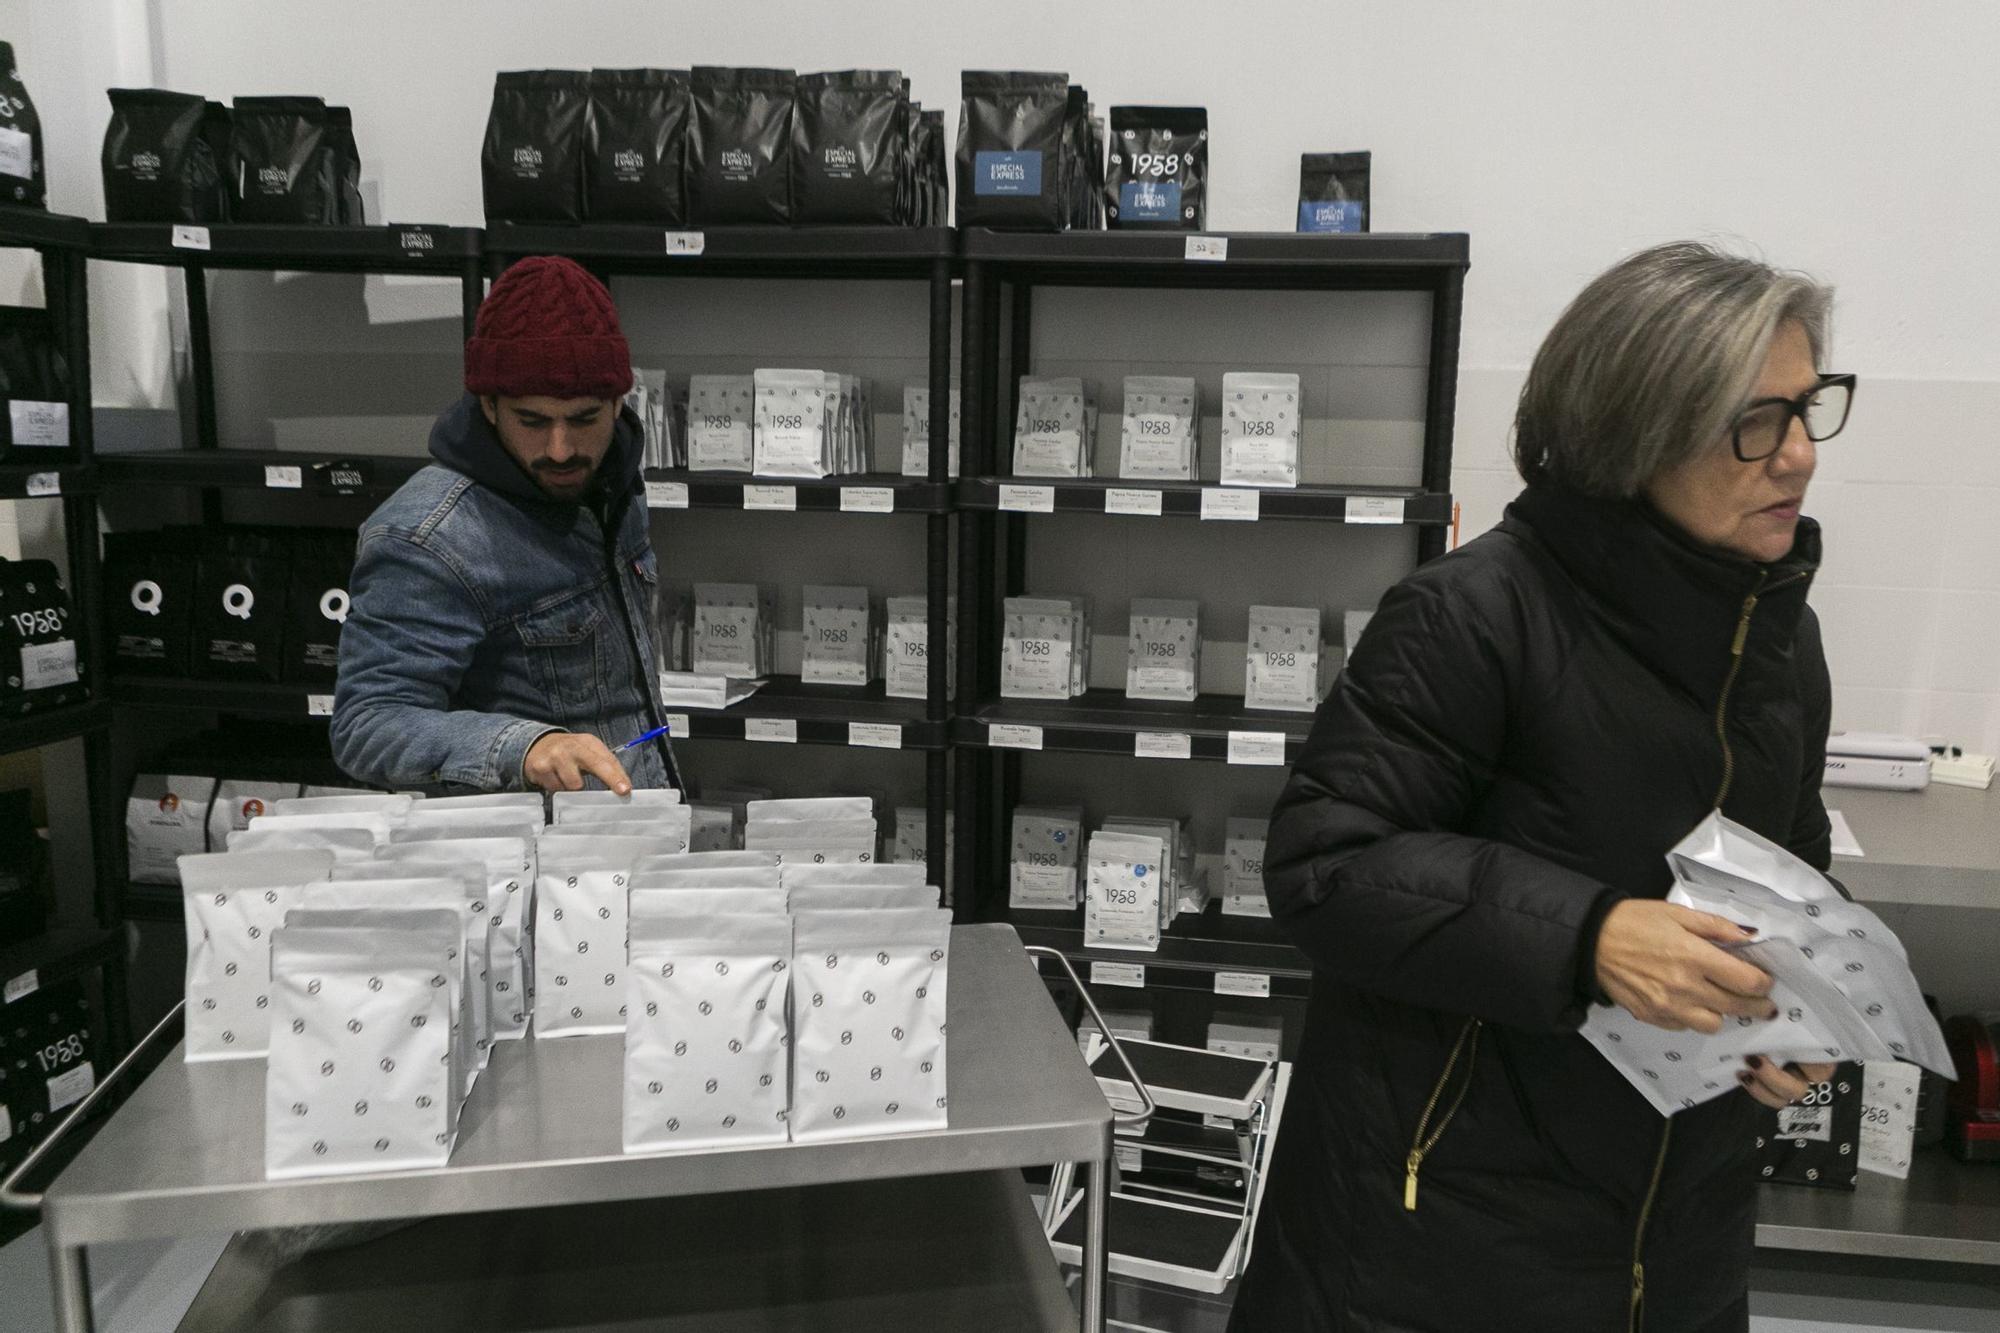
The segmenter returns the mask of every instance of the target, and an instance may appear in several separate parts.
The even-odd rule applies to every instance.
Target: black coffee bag
[[[957,146],[958,225],[1024,230],[1060,231],[1065,224],[1066,180],[1065,139],[1069,78],[1061,73],[966,71],[961,75],[962,103]]]
[[[689,221],[697,225],[786,224],[792,219],[791,153],[796,75],[792,70],[702,66],[691,71],[692,114],[686,178]]]
[[[0,561],[0,715],[12,716],[84,701],[87,696],[87,684],[70,621],[72,607],[52,563],[42,560]]]
[[[205,128],[212,104],[199,96],[152,89],[109,89],[112,111],[101,153],[107,219],[114,222],[163,222],[208,223],[225,220],[220,203],[225,196],[226,140],[220,155]]]
[[[340,185],[326,106],[317,96],[236,97],[231,118],[232,168],[235,184],[232,220],[247,223],[328,225],[340,222]]]
[[[584,220],[583,168],[589,107],[589,76],[581,71],[541,70],[497,73],[481,158],[485,216],[490,221],[576,223]]]
[[[0,306],[0,459],[12,464],[54,464],[73,458],[68,416],[69,381],[66,364],[54,345],[52,325],[46,309]]]
[[[922,113],[919,150],[920,155],[919,178],[929,197],[919,203],[923,218],[922,225],[941,227],[951,225],[949,205],[950,165],[944,130],[944,114],[942,110],[927,110]]]
[[[908,157],[909,125],[906,83],[899,72],[859,70],[801,76],[797,81],[792,154],[793,220],[801,224],[894,225],[901,220],[898,205]]]
[[[356,550],[353,533],[315,533],[301,535],[296,542],[292,561],[285,638],[284,677],[289,683],[331,686],[335,680],[341,631],[349,611],[348,586]]]
[[[39,208],[46,207],[46,181],[42,132],[36,107],[18,73],[11,43],[0,41],[0,203]]]
[[[589,77],[590,112],[586,132],[585,178],[587,213],[591,220],[679,225],[686,220],[683,179],[690,94],[687,71],[652,69],[592,70]]]
[[[235,190],[232,169],[233,118],[230,108],[224,103],[211,100],[205,103],[205,112],[201,125],[201,138],[208,146],[209,154],[216,165],[217,176],[213,208],[216,221],[230,221],[233,216]]]
[[[104,573],[105,622],[112,669],[119,674],[188,677],[191,673],[197,556],[201,534],[193,528],[173,528],[161,530],[106,534]]]
[[[1365,233],[1370,230],[1370,197],[1371,155],[1370,151],[1302,154],[1297,232]]]
[[[204,549],[197,564],[193,674],[200,678],[276,682],[282,678],[283,646],[291,565],[282,544],[261,533],[232,532],[216,536]]]
[[[361,160],[353,129],[351,109],[341,106],[328,106],[327,111],[328,120],[327,149],[333,156],[333,168],[338,190],[337,220],[341,225],[365,226],[365,209],[360,189]]]
[[[1165,230],[1200,230],[1206,226],[1205,206],[1208,136],[1205,108],[1120,106],[1109,109],[1110,151],[1104,200],[1109,224],[1114,229]]]

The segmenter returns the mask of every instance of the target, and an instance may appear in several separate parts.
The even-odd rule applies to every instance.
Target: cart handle
[[[1158,1108],[1152,1096],[1123,1049],[1121,1042],[1112,1034],[1107,1023],[1069,959],[1057,950],[1042,945],[1023,945],[1029,956],[1053,958],[1067,975],[1091,1015],[1097,1022],[1099,1031],[1116,1057],[1143,1104],[1143,1110],[1136,1113],[1114,1111],[1114,1124],[1124,1126],[1140,1126],[1146,1124]]]
[[[57,1123],[51,1131],[0,1184],[0,1206],[31,1211],[41,1209],[45,1194],[18,1191],[16,1185],[38,1166],[67,1136],[74,1126],[86,1120],[91,1109],[110,1094],[170,1026],[183,1017],[185,1003],[182,999],[166,1015],[67,1116]]]

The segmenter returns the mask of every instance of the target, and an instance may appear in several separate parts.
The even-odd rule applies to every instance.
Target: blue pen
[[[670,727],[664,725],[645,733],[620,747],[617,753],[622,753],[656,738],[669,733]]]

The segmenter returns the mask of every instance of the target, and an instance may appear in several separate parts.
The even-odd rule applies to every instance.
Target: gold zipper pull
[[[1746,597],[1731,649],[1732,656],[1740,657],[1744,650],[1754,611],[1758,601],[1757,595],[1753,594]]]
[[[1423,1154],[1419,1151],[1412,1151],[1408,1156],[1406,1164],[1407,1170],[1404,1194],[1404,1206],[1407,1212],[1415,1212],[1417,1205],[1418,1176]]]
[[[1644,1322],[1644,1296],[1645,1276],[1643,1263],[1633,1263],[1630,1315],[1628,1323],[1629,1333],[1642,1333]]]

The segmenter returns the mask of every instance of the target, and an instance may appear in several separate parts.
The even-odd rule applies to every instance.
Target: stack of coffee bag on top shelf
[[[109,89],[112,112],[101,154],[108,221],[149,222],[363,225],[366,219],[359,183],[361,164],[350,110],[311,96],[238,97],[231,108],[195,95],[155,89]]]
[[[788,69],[696,67],[691,71],[657,69],[504,71],[497,76],[481,159],[488,222],[610,222],[699,227],[729,225],[945,225],[946,169],[941,117],[910,99],[908,81],[894,70],[855,70],[800,76]]]
[[[1101,229],[1105,224],[1105,166],[1107,133],[1103,119],[1096,116],[1085,89],[1069,83],[1067,74],[1014,71],[964,71],[956,159],[956,214],[959,226],[1019,230]]]

